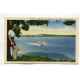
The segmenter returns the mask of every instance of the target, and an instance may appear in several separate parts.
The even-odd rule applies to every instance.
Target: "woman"
[[[16,47],[15,40],[14,42],[15,36],[15,31],[14,33],[13,29],[10,29],[8,33],[9,39],[11,44],[10,49],[11,56],[13,57],[14,50]]]
[[[11,21],[7,21],[8,32],[7,35],[7,49],[8,47],[7,52],[7,60],[10,61],[14,59],[13,55],[14,53],[15,47],[16,49],[16,44],[14,38],[15,40],[15,32],[13,30],[12,22]]]

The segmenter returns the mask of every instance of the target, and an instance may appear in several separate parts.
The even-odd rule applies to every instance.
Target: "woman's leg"
[[[13,48],[11,46],[10,49],[11,56],[13,56]]]
[[[12,61],[13,57],[12,59],[10,48],[11,47],[8,47],[7,52],[7,61]]]

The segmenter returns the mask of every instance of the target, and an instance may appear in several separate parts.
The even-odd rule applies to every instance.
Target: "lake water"
[[[75,37],[65,37],[61,36],[63,37],[59,36],[61,37],[57,36],[53,36],[55,37],[24,37],[16,38],[16,41],[17,47],[21,49],[19,52],[19,55],[26,54],[30,54],[40,56],[48,56],[48,57],[53,59],[53,58],[57,59],[55,58],[62,59],[67,58],[71,59],[75,59]],[[37,46],[39,45],[33,45],[35,44],[33,43],[38,41],[45,42],[48,44],[46,45]]]

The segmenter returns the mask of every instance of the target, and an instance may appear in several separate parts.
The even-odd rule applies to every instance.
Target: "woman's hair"
[[[11,20],[7,20],[7,29],[9,30],[13,28],[13,24]]]

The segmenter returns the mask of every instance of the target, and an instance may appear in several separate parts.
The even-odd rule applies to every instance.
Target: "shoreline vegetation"
[[[15,61],[46,61],[51,62],[49,61],[56,62],[61,62],[59,61],[64,62],[76,62],[74,61],[76,60],[67,58],[63,59],[58,59],[60,58],[54,59],[49,58],[46,56],[40,56],[28,55],[21,55],[23,56],[18,56],[16,60],[12,60]]]
[[[41,34],[37,35],[22,35],[22,37],[55,37],[53,36],[60,37],[76,37],[76,35],[56,35],[44,34]]]

